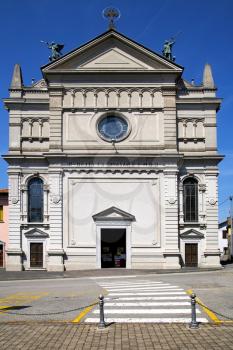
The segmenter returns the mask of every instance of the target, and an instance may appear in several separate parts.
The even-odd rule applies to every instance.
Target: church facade
[[[29,86],[24,86],[20,66],[15,66],[9,96],[4,103],[9,112],[10,137],[8,154],[4,156],[9,165],[9,243],[7,253],[7,270],[45,269],[49,271],[108,268],[178,269],[184,266],[219,267],[218,230],[218,164],[222,157],[218,154],[216,136],[216,114],[221,102],[217,96],[210,65],[205,65],[202,85],[196,85],[183,79],[183,67],[144,47],[112,29],[73,51],[42,67],[43,79]]]

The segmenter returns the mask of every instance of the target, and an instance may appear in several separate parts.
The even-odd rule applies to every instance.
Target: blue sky
[[[1,98],[7,97],[14,64],[19,63],[22,67],[25,86],[30,83],[32,78],[41,79],[40,67],[48,61],[49,52],[40,40],[61,42],[65,44],[64,53],[81,45],[107,30],[107,23],[102,17],[102,10],[108,6],[114,6],[120,9],[121,17],[117,24],[118,31],[149,48],[160,53],[164,40],[181,31],[174,48],[177,63],[185,67],[184,76],[187,80],[195,79],[196,84],[202,82],[203,65],[207,62],[212,65],[215,82],[218,88],[218,96],[223,98],[222,107],[218,114],[218,151],[226,156],[220,166],[219,189],[220,219],[224,219],[229,212],[229,200],[222,204],[229,195],[233,195],[233,98],[233,80],[232,67],[233,47],[232,43],[233,31],[233,0],[223,0],[219,1],[207,0],[110,0],[19,0],[0,1],[1,62],[0,67],[0,94]],[[0,109],[0,151],[3,155],[7,152],[8,138],[8,115],[1,102]],[[5,161],[0,159],[0,187],[7,187],[7,167]]]

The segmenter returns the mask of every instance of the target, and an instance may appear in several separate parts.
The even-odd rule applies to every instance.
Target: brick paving
[[[96,325],[90,324],[52,323],[20,323],[0,323],[0,349],[15,349],[31,350],[36,349],[50,350],[59,349],[69,350],[73,349],[94,350],[126,350],[130,349],[137,350],[150,350],[154,349],[171,350],[179,349],[186,350],[190,349],[194,350],[233,349],[233,324],[218,325],[208,324],[201,325],[199,329],[192,330],[185,324],[140,324],[136,323],[132,324],[112,324],[103,330],[99,330]]]

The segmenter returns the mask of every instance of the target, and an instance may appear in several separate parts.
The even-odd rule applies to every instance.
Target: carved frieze
[[[204,142],[205,140],[205,135],[204,118],[179,118],[178,123],[178,137],[179,141],[183,141],[184,143],[191,142],[197,143],[198,142]]]
[[[49,139],[49,118],[44,116],[40,116],[36,117],[32,116],[34,117],[23,117],[21,120],[21,125],[20,123],[21,129],[21,140],[24,141],[28,141],[32,143],[32,142],[37,141],[41,142],[48,141]]]
[[[152,109],[157,108],[163,108],[163,100],[161,88],[132,88],[128,87],[122,88],[115,87],[117,88],[80,88],[67,90],[65,94],[64,93],[63,106],[65,108],[70,108],[74,110],[76,108],[80,108],[84,109],[89,108],[105,108],[105,110],[122,108],[127,108],[130,110],[133,108],[141,109],[144,108],[148,108]]]

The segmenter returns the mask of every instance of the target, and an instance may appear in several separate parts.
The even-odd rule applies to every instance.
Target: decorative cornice
[[[67,172],[71,174],[119,174],[123,175],[124,174],[131,174],[129,175],[136,174],[147,174],[145,175],[154,174],[158,174],[160,170],[152,169],[109,169],[110,168],[102,169],[95,168],[93,169],[86,169],[82,168],[80,169],[66,169],[66,173]]]
[[[82,92],[80,93],[86,94],[89,92],[95,92],[93,93],[104,92],[105,94],[109,94],[111,92],[115,92],[119,94],[122,92],[132,93],[133,92],[137,92],[141,93],[141,94],[145,92],[149,92],[152,94],[158,92],[162,92],[162,88],[160,87],[81,87],[79,88],[71,88],[66,90],[66,92],[71,92],[72,96],[73,95],[77,92]]]

